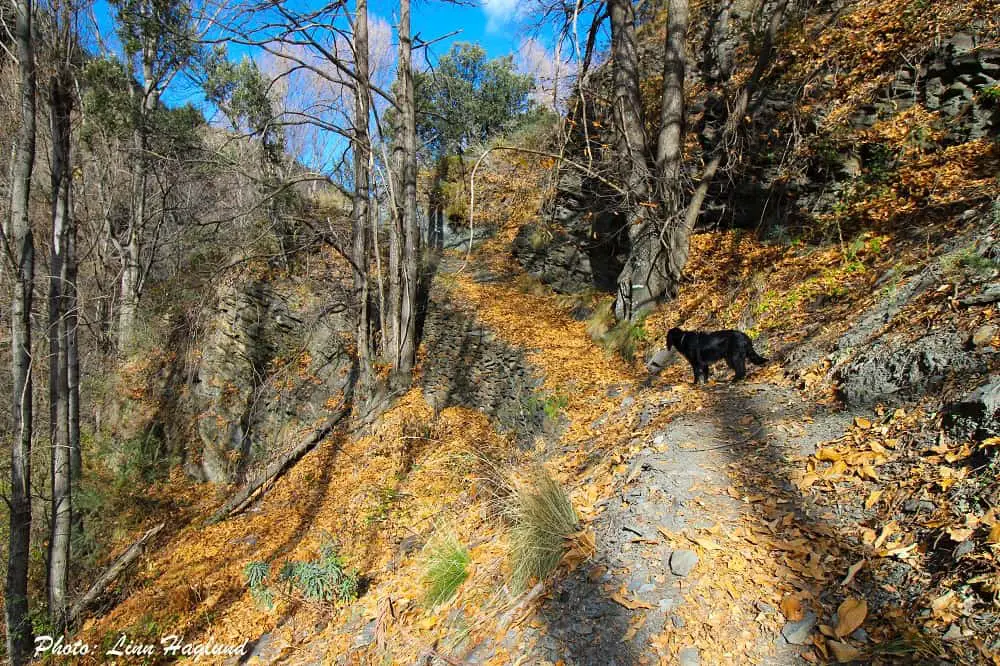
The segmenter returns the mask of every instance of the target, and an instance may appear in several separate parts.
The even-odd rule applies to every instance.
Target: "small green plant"
[[[615,324],[615,320],[613,308],[615,303],[611,298],[598,304],[592,315],[587,321],[586,326],[586,330],[591,339],[599,344],[601,340]]]
[[[468,567],[470,560],[468,550],[453,536],[449,535],[438,539],[429,546],[427,552],[427,564],[423,580],[427,588],[426,597],[426,603],[430,606],[436,606],[452,598],[461,584],[469,577]]]
[[[321,546],[319,558],[314,561],[287,561],[278,575],[278,583],[286,585],[287,596],[299,595],[307,601],[331,603],[336,601],[349,602],[357,599],[359,588],[359,579],[357,570],[347,570],[332,541],[326,539]],[[270,563],[254,561],[248,563],[244,568],[244,579],[253,599],[261,606],[269,609],[273,608],[275,596],[273,589],[267,584],[270,573]]]
[[[618,322],[600,339],[600,343],[605,349],[619,354],[628,361],[634,360],[638,343],[646,339],[647,335],[645,327],[645,315],[641,315],[639,319],[635,321],[623,320]]]
[[[244,579],[252,597],[258,606],[269,610],[273,609],[274,603],[274,592],[267,586],[266,581],[270,571],[270,564],[259,561],[253,561],[246,564],[244,568]]]
[[[941,260],[941,267],[943,274],[954,280],[965,278],[981,279],[990,277],[1000,269],[1000,265],[991,259],[980,255],[971,248],[966,248],[945,255]]]
[[[513,491],[506,504],[505,511],[510,523],[510,546],[509,559],[511,570],[511,586],[516,591],[523,591],[532,579],[543,580],[554,570],[561,560],[570,537],[580,530],[578,518],[565,490],[542,469],[538,469],[525,479],[513,484]]]
[[[528,411],[533,412],[540,410],[544,412],[547,418],[551,421],[557,421],[564,409],[568,406],[569,400],[568,396],[562,393],[557,393],[551,394],[542,392],[541,394],[534,394],[528,397],[525,402]]]
[[[390,486],[377,487],[374,491],[375,501],[375,505],[370,509],[365,518],[366,524],[372,524],[378,522],[383,522],[387,520],[392,507],[404,494]]]
[[[980,90],[979,95],[980,99],[981,99],[995,105],[1000,104],[1000,84],[993,84]]]
[[[552,234],[547,230],[539,226],[533,227],[528,236],[528,240],[533,250],[540,251],[549,245],[552,239]]]

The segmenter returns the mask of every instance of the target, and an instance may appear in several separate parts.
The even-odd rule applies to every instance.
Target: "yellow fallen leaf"
[[[801,620],[804,614],[800,599],[794,595],[786,595],[780,603],[780,608],[782,613],[788,621],[793,622]]]
[[[828,640],[827,645],[830,651],[838,663],[848,663],[859,660],[862,656],[862,652],[858,649],[846,643],[834,640]]]
[[[992,527],[987,537],[986,538],[986,542],[990,544],[1000,545],[1000,522],[996,522]]]
[[[630,610],[634,610],[642,608],[645,609],[651,609],[655,607],[651,604],[641,600],[629,599],[620,593],[615,593],[612,597],[613,600],[626,608]]]
[[[842,457],[841,453],[835,449],[830,447],[821,447],[816,450],[815,456],[817,460],[833,462],[839,461]]]
[[[839,637],[843,637],[849,635],[862,625],[867,615],[868,610],[867,603],[864,599],[860,599],[849,597],[842,602],[838,608],[837,613],[837,625],[835,629],[835,634]]]
[[[862,417],[855,417],[855,425],[862,429],[869,429],[872,424],[869,418]]]
[[[721,550],[722,546],[714,541],[703,537],[692,537],[691,540],[695,543],[710,551]]]
[[[898,526],[895,521],[891,521],[884,526],[872,545],[875,550],[879,549],[888,538],[890,536],[898,530]]]
[[[902,545],[896,545],[890,544],[890,547],[879,553],[883,557],[896,557],[903,559],[911,555],[918,545],[917,543],[912,543],[906,546]]]
[[[866,510],[871,509],[879,500],[883,494],[883,490],[875,490],[870,493],[866,499],[864,505]]]

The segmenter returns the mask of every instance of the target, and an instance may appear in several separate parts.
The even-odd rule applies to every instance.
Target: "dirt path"
[[[547,386],[573,396],[566,410],[570,426],[547,460],[564,472],[578,496],[604,495],[584,520],[595,536],[598,551],[593,559],[555,584],[537,611],[498,642],[486,641],[466,656],[470,663],[494,663],[500,651],[523,663],[634,664],[792,664],[803,663],[797,645],[811,644],[814,626],[832,621],[811,611],[836,577],[843,577],[850,563],[850,545],[840,539],[836,517],[810,503],[795,486],[806,458],[818,443],[839,437],[852,420],[850,414],[817,411],[794,390],[771,383],[730,384],[727,372],[706,387],[690,387],[686,367],[675,367],[650,388],[640,388],[640,377],[593,345],[578,323],[544,297],[524,294],[505,281],[479,271],[454,277],[455,294],[510,343],[526,345],[529,357],[548,376]],[[531,311],[531,318],[514,318],[511,313]],[[520,330],[508,330],[509,322],[516,322]]]

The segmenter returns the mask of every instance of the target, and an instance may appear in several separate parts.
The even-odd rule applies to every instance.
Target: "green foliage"
[[[511,523],[509,560],[511,569],[511,584],[515,592],[523,591],[532,579],[543,580],[554,570],[564,554],[568,538],[579,530],[579,520],[564,489],[543,470],[539,469],[528,482],[516,489],[507,504],[506,514]]]
[[[1000,269],[1000,264],[977,253],[972,247],[952,252],[941,258],[941,267],[943,274],[953,280],[970,279],[983,279],[991,277]]]
[[[131,57],[148,52],[152,57],[152,81],[162,81],[167,73],[180,66],[196,52],[196,42],[192,27],[191,4],[185,0],[110,0],[117,11],[117,32],[126,53]]]
[[[287,561],[278,574],[278,582],[285,585],[289,596],[297,592],[307,601],[328,603],[337,602],[351,602],[357,598],[359,590],[359,579],[357,571],[346,569],[332,541],[327,540],[321,545],[319,558],[314,561]],[[268,583],[270,572],[270,564],[258,561],[251,561],[244,568],[244,578],[251,595],[258,604],[269,609],[273,608],[275,595]]]
[[[533,394],[524,402],[528,410],[533,412],[539,410],[543,411],[548,419],[553,422],[558,420],[564,410],[568,405],[569,401],[568,396],[562,393],[557,393],[551,394],[543,392],[540,394]]]
[[[228,59],[226,48],[220,45],[205,56],[204,63],[204,80],[202,86],[208,100],[220,108],[227,117],[235,130],[259,137],[267,158],[274,162],[281,158],[284,144],[283,134],[280,125],[275,123],[274,110],[268,93],[270,82],[253,60],[245,55],[238,63]]]
[[[259,561],[253,561],[248,563],[244,568],[244,577],[252,598],[261,607],[270,610],[274,608],[274,592],[267,586],[266,581],[270,571],[270,564]]]
[[[426,603],[430,606],[435,606],[452,598],[461,584],[469,577],[468,567],[470,560],[468,550],[458,542],[454,536],[449,535],[438,540],[429,546],[427,553],[427,565],[423,580],[427,588],[426,597]]]
[[[531,76],[516,73],[511,55],[487,61],[485,50],[477,44],[456,43],[448,53],[441,58],[433,70],[414,73],[414,82],[418,134],[433,154],[440,156],[461,151],[474,143],[481,143],[529,118],[530,105],[528,96],[534,84]]]
[[[645,328],[645,313],[638,320],[634,321],[625,320],[619,321],[612,326],[601,336],[596,340],[605,350],[619,354],[628,361],[634,360],[638,344],[647,338],[647,332]]]
[[[374,492],[376,503],[369,511],[365,518],[366,523],[369,524],[386,521],[393,504],[401,498],[403,494],[395,488],[390,486],[377,487]]]
[[[1000,84],[994,84],[983,88],[979,92],[979,98],[994,105],[1000,105]]]
[[[129,90],[130,79],[123,63],[112,57],[89,59],[84,68],[82,78],[84,90],[82,95],[83,119],[80,136],[84,144],[91,145],[98,131],[122,137],[133,128],[133,100]]]

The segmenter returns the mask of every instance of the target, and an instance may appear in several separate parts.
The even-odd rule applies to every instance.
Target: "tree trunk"
[[[146,195],[146,140],[142,127],[144,113],[140,112],[139,127],[133,133],[134,166],[132,190],[132,208],[126,238],[123,244],[122,271],[120,283],[120,299],[118,319],[118,350],[120,355],[125,355],[131,350],[135,329],[135,323],[138,307],[141,258],[141,233],[145,223]]]
[[[395,207],[389,242],[389,340],[387,345],[396,381],[407,381],[415,361],[416,303],[418,276],[419,233],[416,211],[416,138],[412,67],[412,45],[410,13],[410,0],[400,0],[399,47],[397,83],[397,103],[400,109],[399,125],[393,150],[394,162],[394,188]]]
[[[29,662],[32,652],[33,638],[29,615],[27,582],[31,519],[30,461],[33,423],[32,396],[31,317],[35,250],[29,215],[30,188],[35,154],[36,90],[35,67],[32,40],[32,0],[15,0],[16,23],[14,36],[19,64],[20,122],[12,171],[10,216],[5,235],[10,257],[13,261],[14,285],[11,306],[12,415],[13,428],[11,466],[9,546],[5,596],[5,614],[8,658],[15,666]]]
[[[629,257],[618,279],[618,293],[615,310],[618,319],[635,319],[661,299],[662,293],[662,270],[657,270],[662,255],[659,251],[659,236],[651,200],[653,183],[649,165],[649,155],[639,84],[639,63],[635,32],[635,13],[631,0],[608,0],[608,8],[611,24],[611,54],[614,85],[612,111],[617,131],[617,153],[621,179],[629,195],[624,203],[624,222],[630,246]]]
[[[402,221],[404,236],[402,270],[402,283],[399,358],[396,371],[405,376],[410,376],[416,357],[416,315],[420,242],[417,215],[416,168],[416,126],[412,63],[412,42],[410,22],[410,0],[401,0],[400,25],[400,102],[403,118],[403,212]]]
[[[660,181],[661,192],[660,199],[666,225],[666,295],[672,297],[676,295],[688,257],[691,228],[686,225],[682,212],[681,170],[684,128],[684,86],[686,71],[686,36],[689,19],[688,0],[669,0],[664,67],[664,85],[661,109],[661,126],[657,150],[657,170]]]
[[[369,278],[369,213],[370,181],[369,159],[371,150],[369,132],[369,62],[367,0],[357,0],[354,30],[354,44],[356,73],[353,160],[355,182],[352,213],[353,239],[352,255],[354,274],[354,287],[358,300],[358,316],[357,337],[360,395],[366,400],[373,381]]]
[[[126,354],[131,350],[134,340],[136,320],[142,288],[142,236],[146,227],[147,187],[149,166],[148,149],[149,122],[152,113],[158,106],[159,93],[155,86],[153,61],[156,57],[155,45],[147,43],[142,50],[142,64],[143,86],[141,96],[136,109],[138,116],[137,125],[133,133],[134,164],[132,205],[131,218],[124,247],[123,267],[121,280],[118,339],[119,354]],[[147,7],[144,12],[152,21],[153,9]]]
[[[50,618],[56,630],[61,632],[65,625],[67,597],[71,518],[71,453],[69,417],[68,344],[67,306],[65,296],[68,277],[66,256],[70,218],[71,175],[70,166],[70,121],[71,99],[67,72],[61,71],[52,77],[50,91],[51,128],[52,142],[51,148],[52,224],[49,285],[49,380],[52,514],[48,559],[48,589]]]

